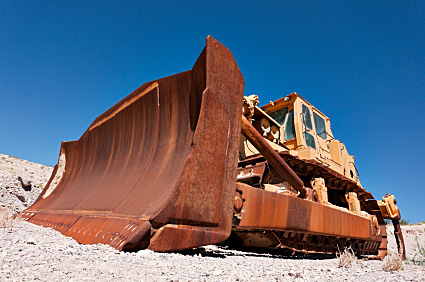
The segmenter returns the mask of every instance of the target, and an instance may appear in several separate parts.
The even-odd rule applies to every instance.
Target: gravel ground
[[[119,252],[109,246],[101,245],[82,245],[52,229],[34,225],[24,221],[14,220],[9,227],[0,228],[0,281],[174,281],[425,281],[425,267],[404,263],[402,269],[394,272],[386,272],[382,270],[383,262],[358,260],[346,268],[338,268],[338,258],[326,259],[309,259],[291,258],[261,253],[242,252],[215,246],[208,246],[184,253],[157,253],[147,250],[130,253]],[[41,189],[24,190],[17,177],[29,177],[33,184],[43,186],[50,176],[52,168],[20,160],[0,154],[0,204],[14,211],[22,210],[34,201]],[[411,248],[407,247],[409,257],[415,249],[409,238],[413,236],[423,238],[424,225],[415,225],[410,227],[403,226],[403,230],[415,230],[404,233],[405,237],[412,244]],[[26,201],[22,202],[15,194],[26,196]]]
[[[157,253],[147,250],[131,253],[119,252],[109,246],[101,245],[81,245],[53,230],[41,227],[25,222],[18,222],[15,227],[0,229],[0,273],[1,281],[30,281],[34,280],[49,281],[110,281],[114,280],[127,281],[425,281],[425,268],[411,265],[404,265],[403,270],[392,272],[383,272],[381,261],[365,261],[354,263],[350,268],[338,268],[338,259],[311,260],[301,259],[290,259],[277,256],[228,250],[214,246],[209,246],[195,250],[189,256],[181,253]]]

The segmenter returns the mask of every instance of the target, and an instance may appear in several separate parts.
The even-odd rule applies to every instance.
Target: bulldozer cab
[[[296,93],[294,93],[261,107],[267,114],[280,124],[281,142],[290,149],[310,148],[318,153],[318,157],[322,159],[330,158],[330,152],[327,143],[334,139],[331,132],[329,119],[322,113]]]
[[[330,119],[295,92],[280,99],[260,107],[257,106],[258,102],[253,103],[252,114],[249,115],[253,122],[254,127],[262,134],[272,148],[278,151],[289,151],[300,158],[310,160],[319,163],[344,176],[354,181],[360,185],[357,171],[354,162],[354,157],[348,154],[344,144],[333,137],[330,124]],[[240,155],[242,159],[259,153],[242,137]],[[251,100],[247,96],[244,100]]]

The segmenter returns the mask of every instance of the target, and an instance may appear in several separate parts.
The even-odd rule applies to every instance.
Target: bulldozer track
[[[251,235],[257,233],[258,236],[267,236],[275,239],[278,243],[274,248],[279,249],[280,253],[288,255],[322,254],[336,254],[342,252],[345,247],[351,247],[354,252],[359,255],[375,255],[380,243],[381,242],[341,237],[316,235],[296,232],[284,231],[253,231],[245,232],[237,232],[238,236],[244,238],[249,232]]]
[[[304,232],[278,231],[264,230],[236,231],[239,237],[243,237],[249,233],[268,237],[272,240],[276,240],[277,244],[270,247],[278,249],[287,254],[294,255],[319,253],[324,254],[337,253],[341,251],[346,247],[351,247],[358,255],[376,255],[380,251],[386,251],[386,244],[387,238],[385,230],[385,222],[376,200],[373,196],[354,181],[331,170],[322,164],[312,160],[304,160],[292,155],[287,151],[281,151],[277,153],[291,168],[297,175],[305,179],[323,178],[327,187],[333,190],[341,191],[341,193],[350,192],[357,192],[362,208],[371,214],[376,216],[381,230],[382,240],[386,242],[381,246],[380,241],[358,239],[354,238],[330,236],[325,236],[314,234],[308,234]],[[255,155],[238,162],[239,169],[254,168],[258,166],[270,165],[262,155]],[[305,181],[306,187],[310,184]]]

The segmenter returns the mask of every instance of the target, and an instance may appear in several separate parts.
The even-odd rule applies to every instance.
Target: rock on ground
[[[387,272],[382,271],[383,261],[359,261],[353,262],[349,268],[338,268],[338,258],[316,260],[284,257],[276,255],[236,251],[216,246],[208,246],[184,253],[157,253],[147,250],[129,253],[119,252],[107,245],[82,245],[54,230],[42,227],[23,221],[14,220],[7,228],[0,228],[0,281],[169,281],[398,281],[425,281],[425,267],[404,263],[401,271]],[[17,180],[18,176],[29,178],[34,186],[39,187],[44,186],[51,174],[52,168],[0,154],[0,204],[14,211],[22,210],[32,203],[41,191],[41,188],[25,191]],[[410,227],[403,226],[405,240],[411,244],[411,236],[423,235],[424,224]],[[26,197],[25,203],[19,200],[16,194]],[[416,249],[407,247],[409,253]],[[390,237],[394,233],[388,232]],[[390,243],[395,239],[390,238]]]

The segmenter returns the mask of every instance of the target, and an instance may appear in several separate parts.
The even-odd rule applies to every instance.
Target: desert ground
[[[425,223],[401,226],[405,241],[408,260],[397,271],[383,271],[386,262],[363,259],[355,259],[346,267],[339,267],[342,258],[319,257],[315,258],[287,257],[265,253],[243,252],[217,246],[208,246],[190,251],[177,253],[157,253],[147,250],[135,252],[119,252],[107,245],[82,245],[52,229],[42,227],[17,219],[11,219],[10,216],[29,207],[37,198],[52,173],[52,167],[30,162],[6,155],[0,153],[0,281],[213,281],[425,281],[425,267],[412,263],[412,259],[420,259],[418,245],[425,246]],[[388,226],[389,246],[389,254],[396,254],[396,249],[392,226]]]

